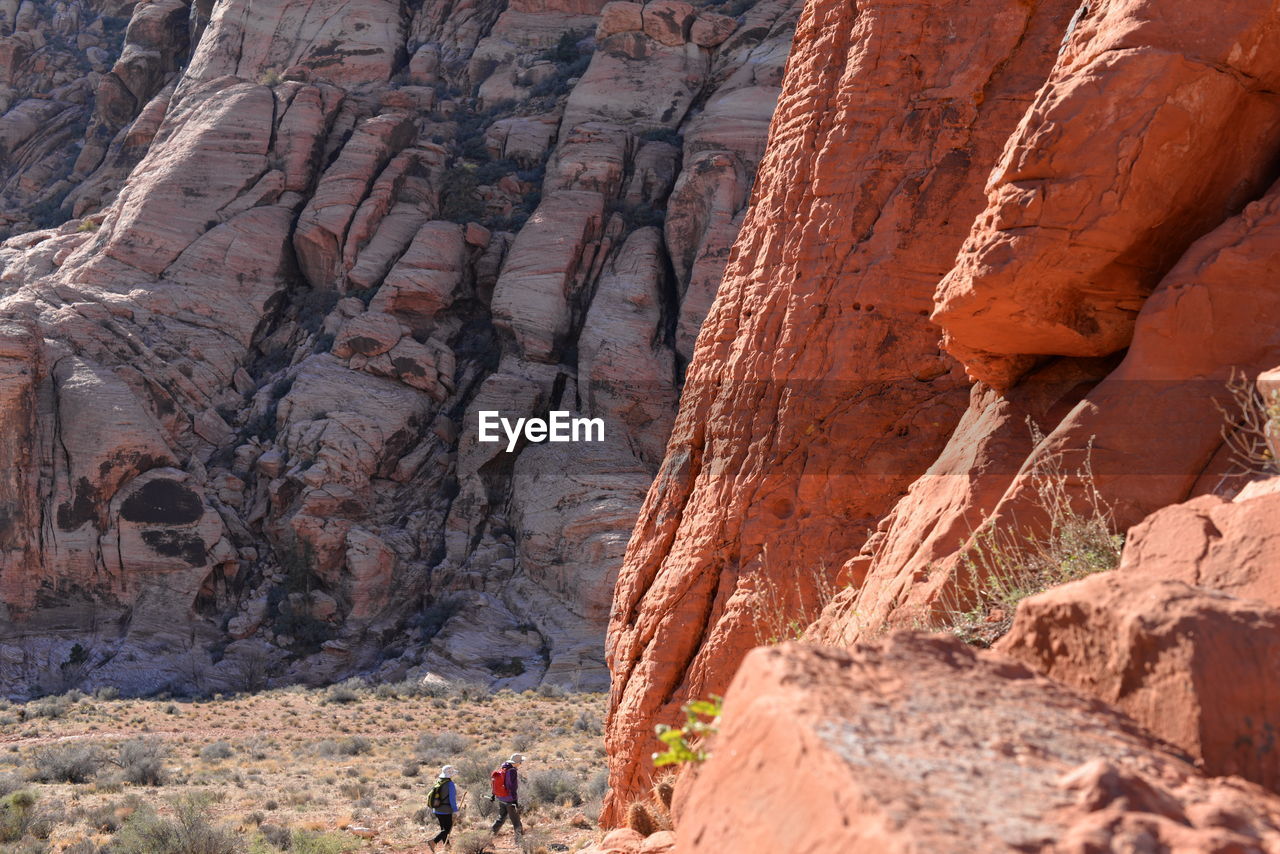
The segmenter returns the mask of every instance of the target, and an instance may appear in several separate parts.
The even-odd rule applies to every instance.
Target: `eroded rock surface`
[[[1192,496],[1170,541],[1136,528],[1133,541],[1170,558],[1166,576],[1190,583],[1191,565],[1220,550],[1237,562],[1230,575],[1266,588],[1265,534],[1242,540],[1263,549],[1255,557],[1204,532],[1202,548],[1189,533],[1241,484],[1222,441],[1234,372],[1251,378],[1279,363],[1273,170],[1280,143],[1274,94],[1274,9],[1243,1],[1210,10],[1198,4],[1117,0],[1105,3],[993,3],[956,14],[929,4],[809,4],[800,22],[760,179],[707,322],[701,325],[671,443],[625,559],[609,638],[616,686],[608,736],[612,754],[611,820],[646,785],[653,724],[677,720],[681,701],[722,690],[747,649],[767,638],[760,623],[808,622],[833,586],[837,592],[805,638],[844,645],[899,627],[934,624],[974,587],[962,557],[978,544],[974,532],[994,527],[1012,539],[1043,536],[1051,520],[1042,491],[1046,469],[1066,472],[1066,495],[1085,509],[1092,495],[1118,532]],[[697,260],[713,247],[728,182],[703,191],[700,176],[734,174],[732,159],[708,156],[682,176],[667,229],[687,301],[697,299]],[[703,239],[686,238],[684,223],[709,223]],[[631,24],[619,6],[617,32]]]
[[[677,789],[679,851],[841,850],[854,852],[969,851],[1268,850],[1280,843],[1280,798],[1240,779],[1207,779],[1180,753],[1117,712],[1032,672],[1004,656],[976,653],[955,639],[908,633],[846,651],[789,645],[757,651],[747,658],[730,687],[711,759]],[[786,779],[791,818],[781,823],[751,800]]]
[[[0,681],[11,690],[57,682],[74,643],[88,651],[88,684],[110,680],[129,690],[212,690],[275,679],[321,681],[359,672],[389,680],[430,672],[524,688],[543,680],[598,691],[608,684],[601,646],[615,578],[639,506],[666,446],[689,350],[676,344],[677,317],[692,335],[715,288],[715,273],[703,273],[696,300],[677,282],[671,241],[721,255],[732,242],[766,135],[799,4],[763,1],[740,18],[663,2],[637,7],[638,24],[615,37],[592,37],[607,16],[598,2],[425,4],[386,0],[359,2],[24,2],[0,16],[0,366],[5,431],[0,536]],[[479,412],[538,418],[555,408],[605,425],[604,441],[568,445],[479,443]],[[661,225],[687,162],[710,151],[737,166],[699,179],[697,194],[717,206],[669,239]]]
[[[959,366],[941,351],[928,317],[933,289],[952,263],[973,217],[982,210],[985,174],[1052,65],[1053,52],[1072,10],[1068,3],[991,4],[961,22],[940,6],[916,4],[859,7],[811,2],[801,21],[754,201],[698,343],[666,460],[642,511],[617,591],[609,645],[615,685],[610,732],[612,787],[606,820],[619,820],[626,801],[645,785],[652,727],[676,715],[681,699],[723,690],[742,655],[759,641],[764,611],[814,608],[819,577],[833,578],[845,554],[858,551],[903,490],[928,467],[963,411],[967,391]],[[677,347],[691,346],[696,315],[733,219],[734,192],[745,186],[735,160],[710,148],[725,125],[709,122],[696,132],[709,146],[682,176],[667,227],[687,305],[677,332]],[[707,107],[742,116],[731,93]],[[775,589],[765,579],[802,577]],[[903,77],[900,64],[909,62],[919,76]]]

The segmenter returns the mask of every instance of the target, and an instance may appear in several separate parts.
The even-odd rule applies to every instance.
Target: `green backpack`
[[[428,807],[432,810],[449,806],[449,800],[446,786],[449,781],[447,778],[439,778],[430,791],[428,797]]]

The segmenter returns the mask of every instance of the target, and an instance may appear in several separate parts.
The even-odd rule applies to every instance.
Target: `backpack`
[[[491,772],[491,778],[492,792],[495,797],[505,798],[510,796],[507,787],[505,779],[505,769],[501,767]]]
[[[440,778],[435,783],[428,796],[428,807],[431,809],[443,808],[449,806],[449,800],[446,785],[449,781],[445,778]]]

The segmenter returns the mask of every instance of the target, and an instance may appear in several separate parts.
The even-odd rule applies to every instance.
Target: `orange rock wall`
[[[1233,370],[1254,374],[1280,363],[1280,301],[1275,292],[1275,163],[1280,150],[1280,100],[1274,96],[1276,11],[1268,4],[1110,0],[1098,3],[861,4],[856,11],[810,1],[802,18],[753,204],[697,347],[667,459],[641,514],[617,589],[609,640],[615,692],[608,733],[614,791],[607,821],[647,777],[652,725],[676,718],[682,700],[722,691],[748,649],[765,639],[757,629],[780,614],[805,621],[823,575],[841,588],[805,639],[844,644],[932,620],[939,604],[957,595],[961,551],[983,521],[1029,533],[1045,524],[1034,472],[1055,459],[1070,473],[1091,464],[1095,486],[1122,530],[1191,495],[1225,487],[1221,411]]]
[[[934,458],[965,408],[966,385],[957,364],[939,350],[937,329],[928,322],[934,287],[949,268],[982,201],[986,173],[1047,73],[1074,7],[1068,2],[1011,3],[996,0],[943,7],[930,3],[808,4],[800,22],[753,203],[712,311],[702,329],[665,462],[642,510],[615,594],[608,649],[615,687],[608,732],[612,790],[604,820],[611,823],[647,778],[652,726],[674,717],[682,699],[722,691],[745,652],[758,642],[765,610],[796,611],[813,605],[817,576],[834,576],[842,560],[862,546],[891,505]]]

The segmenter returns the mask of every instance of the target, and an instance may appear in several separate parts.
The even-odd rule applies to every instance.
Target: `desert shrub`
[[[212,824],[209,818],[206,798],[187,796],[173,801],[174,815],[171,819],[161,818],[149,809],[140,809],[128,818],[112,842],[112,854],[239,854],[241,847],[240,841],[236,835]]]
[[[229,743],[225,741],[216,741],[202,748],[199,753],[201,759],[208,761],[217,761],[230,758],[235,752]]]
[[[326,693],[324,701],[328,703],[346,704],[359,702],[362,698],[367,687],[362,680],[354,677],[343,682],[331,686]]]
[[[121,827],[121,820],[119,816],[119,804],[109,802],[100,804],[84,813],[82,819],[86,825],[96,831],[113,833]]]
[[[1225,419],[1223,438],[1236,468],[1235,474],[1248,475],[1280,475],[1280,461],[1273,450],[1280,442],[1280,393],[1272,392],[1269,398],[1264,398],[1247,374],[1234,371],[1227,384],[1227,390],[1233,399],[1233,406],[1227,407],[1217,404]]]
[[[0,842],[7,843],[17,842],[27,834],[33,819],[33,814],[36,797],[34,793],[26,790],[19,790],[0,799]]]
[[[415,760],[410,760],[402,765],[401,772],[402,776],[411,778],[416,777],[420,774],[421,764]]]
[[[562,686],[552,683],[544,682],[539,685],[537,689],[539,696],[550,699],[559,699],[565,697],[567,693],[566,689]]]
[[[574,721],[573,728],[578,731],[591,735],[601,735],[603,732],[603,724],[599,716],[589,711],[582,711]]]
[[[273,824],[265,824],[259,823],[258,831],[261,838],[270,845],[277,849],[288,850],[292,842],[292,835],[289,829]]]
[[[511,738],[511,745],[516,751],[523,752],[529,751],[538,741],[542,736],[544,731],[536,726],[526,726],[517,731]]]
[[[581,805],[584,799],[581,790],[580,781],[564,769],[550,769],[528,775],[528,780],[521,787],[522,803],[528,800],[530,805],[543,804],[550,805],[567,803],[573,806]]]
[[[461,759],[451,760],[457,770],[455,780],[465,786],[481,783],[488,784],[491,772],[496,766],[484,758],[471,754],[464,754]],[[489,793],[486,788],[485,797]]]
[[[337,743],[337,751],[340,755],[349,756],[354,756],[370,752],[373,748],[373,744],[368,738],[361,736],[352,736],[343,739]]]
[[[483,854],[492,838],[491,834],[485,830],[477,829],[464,832],[452,838],[454,851],[458,854]]]
[[[338,787],[338,791],[345,797],[353,801],[361,801],[372,797],[374,790],[369,784],[356,781],[343,782]]]
[[[1043,528],[1026,530],[1005,529],[989,523],[978,529],[961,558],[961,590],[943,596],[941,628],[975,646],[988,647],[1009,631],[1019,602],[1044,590],[1118,567],[1124,538],[1113,532],[1112,513],[1095,487],[1087,448],[1081,470],[1068,475],[1059,455],[1040,463],[1030,474],[1037,505],[1045,520]],[[1073,497],[1072,484],[1077,484],[1082,495]],[[1042,437],[1033,429],[1037,445]]]
[[[311,751],[316,755],[322,757],[332,757],[338,755],[338,743],[331,739],[324,739],[314,743],[311,747]]]
[[[471,739],[458,733],[446,731],[435,733],[424,733],[420,735],[415,746],[415,756],[424,763],[441,764],[452,761],[455,756],[465,753],[471,745]]]
[[[120,696],[120,689],[114,686],[101,686],[94,691],[94,698],[100,701],[109,701],[118,699]]]
[[[42,718],[55,719],[60,718],[70,710],[72,703],[65,695],[45,697],[38,701],[27,704],[26,709],[27,718]]]
[[[0,796],[5,796],[21,788],[24,781],[18,774],[12,773],[0,774]]]
[[[592,801],[602,799],[609,789],[609,775],[607,769],[600,769],[587,782],[585,788],[585,793],[587,798]]]
[[[497,812],[496,802],[490,800],[491,789],[487,779],[481,784],[470,785],[469,790],[470,796],[468,800],[470,805],[469,809],[474,810],[482,818],[490,818],[495,816]]]
[[[303,830],[294,830],[288,847],[293,854],[340,854],[358,847],[357,842],[340,834]]]
[[[790,573],[779,573],[772,570],[767,544],[763,551],[763,568],[754,578],[760,592],[755,627],[756,640],[759,645],[771,645],[792,640],[802,640],[808,628],[838,592],[833,580],[833,573],[822,561]]]
[[[92,745],[71,743],[45,747],[35,753],[32,777],[35,781],[48,783],[59,782],[80,784],[89,782],[101,767],[104,761],[100,752]]]
[[[159,786],[164,784],[166,775],[164,763],[168,755],[168,749],[159,738],[140,737],[120,743],[118,762],[125,781],[137,785]]]

